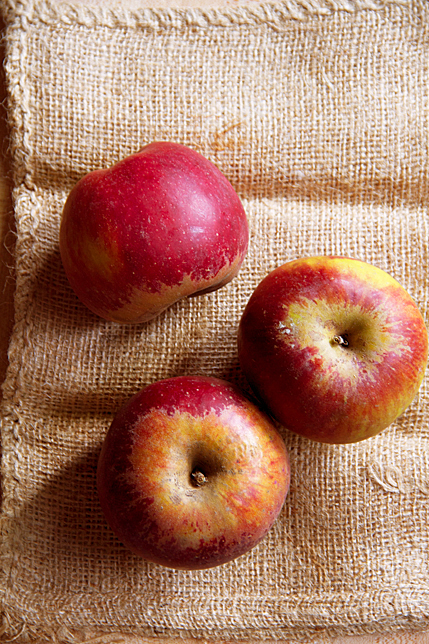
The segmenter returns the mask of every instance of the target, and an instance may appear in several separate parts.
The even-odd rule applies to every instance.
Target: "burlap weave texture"
[[[358,257],[389,271],[412,294],[426,318],[428,311],[428,165],[429,5],[425,2],[290,2],[213,10],[151,10],[103,7],[99,9],[47,1],[2,1],[8,25],[6,66],[14,169],[16,226],[16,316],[2,410],[3,491],[0,587],[5,639],[73,642],[105,633],[223,638],[306,639],[318,635],[429,628],[429,411],[427,381],[409,410],[382,435],[353,446],[323,446],[301,439],[282,428],[292,464],[292,487],[279,521],[258,548],[228,565],[204,572],[177,572],[150,565],[127,552],[112,534],[101,515],[95,489],[95,469],[101,443],[114,414],[128,397],[155,379],[184,374],[215,375],[247,387],[236,360],[236,329],[246,301],[260,280],[275,266],[299,256],[330,253]],[[77,301],[65,278],[57,248],[61,208],[72,185],[89,170],[107,166],[153,140],[173,140],[189,145],[217,164],[238,191],[248,215],[251,233],[249,254],[237,279],[218,292],[178,303],[154,321],[135,328],[98,320]]]

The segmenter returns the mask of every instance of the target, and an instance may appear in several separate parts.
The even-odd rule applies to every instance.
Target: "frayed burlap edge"
[[[271,28],[282,30],[285,19],[302,19],[310,15],[328,15],[337,11],[354,12],[362,10],[380,10],[389,5],[394,5],[406,7],[410,5],[409,0],[283,0],[250,4],[246,6],[229,7],[193,8],[185,9],[181,8],[161,9],[144,7],[140,9],[124,8],[118,0],[114,0],[109,4],[101,6],[89,6],[77,0],[58,3],[47,0],[36,2],[32,0],[3,0],[2,9],[5,20],[9,23],[16,22],[25,26],[26,23],[39,22],[46,24],[75,23],[89,27],[94,26],[116,27],[120,25],[131,27],[160,28],[180,28],[186,26],[204,27],[208,26],[265,25]]]

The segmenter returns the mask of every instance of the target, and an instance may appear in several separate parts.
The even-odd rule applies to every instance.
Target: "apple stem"
[[[194,470],[191,474],[191,478],[192,482],[196,487],[200,487],[206,484],[208,481],[207,477],[200,471],[198,470]]]
[[[349,346],[349,342],[346,334],[342,335],[335,335],[333,338],[333,342],[338,345],[346,347]]]

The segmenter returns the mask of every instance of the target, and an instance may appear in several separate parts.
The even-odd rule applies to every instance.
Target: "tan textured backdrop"
[[[126,6],[98,7],[26,0],[1,3],[7,19],[7,75],[15,186],[17,290],[16,316],[2,410],[3,490],[0,594],[4,618],[2,639],[74,642],[97,636],[118,642],[127,635],[238,639],[311,640],[334,636],[429,628],[429,471],[427,381],[410,409],[384,434],[358,445],[333,447],[313,444],[282,430],[292,458],[292,487],[279,521],[263,543],[246,556],[215,570],[189,573],[162,569],[128,554],[103,522],[95,492],[95,468],[101,441],[118,406],[142,386],[158,378],[188,373],[213,374],[246,386],[238,366],[235,343],[237,325],[245,303],[260,279],[278,264],[301,255],[336,253],[358,257],[389,271],[411,292],[426,317],[428,297],[428,84],[429,6],[425,3],[291,1],[274,5],[229,5],[219,9],[144,9],[135,1]],[[235,186],[249,215],[251,248],[239,278],[219,292],[177,304],[153,322],[134,329],[103,322],[83,308],[68,287],[57,250],[60,211],[72,183],[89,170],[108,165],[154,139],[174,140],[190,145],[215,162]],[[407,641],[423,642],[423,636],[407,635]]]

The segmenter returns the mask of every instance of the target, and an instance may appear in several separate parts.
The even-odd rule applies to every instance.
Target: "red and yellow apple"
[[[138,323],[150,320],[176,301],[191,295],[210,292],[224,286],[236,276],[245,257],[248,245],[248,224],[241,201],[230,183],[217,167],[197,152],[183,145],[167,142],[155,142],[107,169],[94,170],[79,180],[68,196],[63,210],[60,229],[60,250],[65,272],[75,293],[88,308],[105,319],[125,323]]]
[[[144,388],[126,403],[115,418],[104,440],[98,463],[97,484],[101,506],[108,523],[121,542],[133,552],[152,562],[176,569],[204,569],[226,563],[252,549],[269,531],[280,512],[289,488],[290,472],[288,456],[284,442],[271,420],[236,387],[223,380],[198,376],[182,376],[158,381]]]
[[[329,443],[352,443],[376,435],[390,425],[412,402],[422,382],[428,357],[428,335],[422,315],[410,295],[393,277],[373,265],[351,258],[322,256],[298,259],[276,268],[261,281],[248,301],[239,325],[238,342],[240,363],[251,387],[273,417],[290,430],[314,440]]]

